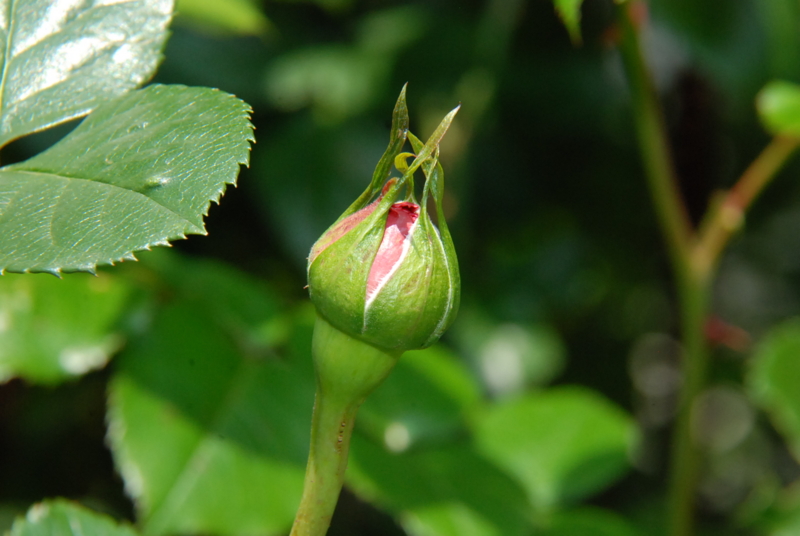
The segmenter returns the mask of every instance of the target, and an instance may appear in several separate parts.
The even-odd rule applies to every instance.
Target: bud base
[[[312,347],[317,381],[317,391],[312,420],[311,443],[302,498],[290,536],[325,536],[342,487],[347,463],[350,439],[357,411],[362,402],[389,374],[402,352],[389,353],[347,335],[332,326],[318,315],[314,330]]]

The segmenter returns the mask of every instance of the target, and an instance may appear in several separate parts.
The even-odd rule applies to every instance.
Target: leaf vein
[[[5,127],[6,117],[4,113],[6,84],[11,51],[11,40],[13,33],[14,19],[13,14],[15,9],[17,0],[10,0],[8,6],[6,14],[5,14],[7,23],[5,39],[5,48],[3,52],[3,61],[2,70],[0,70],[0,132],[5,131]]]
[[[40,175],[52,178],[57,180],[70,181],[85,181],[100,188],[106,187],[110,190],[115,190],[137,195],[150,202],[155,204],[174,215],[191,227],[198,228],[194,224],[183,215],[153,198],[145,194],[138,191],[99,181],[90,178],[67,176],[45,171],[39,171],[20,169],[14,169],[14,172],[26,175]],[[184,196],[183,191],[180,196]]]

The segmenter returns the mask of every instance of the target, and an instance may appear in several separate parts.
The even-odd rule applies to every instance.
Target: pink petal
[[[393,204],[389,211],[383,238],[369,273],[367,284],[366,304],[370,303],[400,265],[408,249],[410,232],[419,216],[419,206],[409,202],[401,202]]]
[[[352,214],[341,221],[332,229],[327,233],[316,243],[315,243],[309,256],[309,262],[311,262],[328,247],[351,230],[373,212],[377,206],[379,200],[376,201],[362,209]]]
[[[324,234],[313,246],[308,259],[310,263],[328,247],[360,223],[374,211],[388,190],[396,183],[397,179],[392,178],[383,187],[380,197],[374,201],[374,202],[345,218],[334,227]]]

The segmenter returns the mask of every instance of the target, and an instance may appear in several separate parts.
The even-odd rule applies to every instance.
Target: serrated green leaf
[[[136,536],[137,534],[130,526],[118,523],[108,516],[97,513],[70,501],[62,500],[54,500],[40,503],[31,507],[24,518],[17,518],[8,536]]]
[[[302,331],[304,350],[301,366],[253,347],[251,334],[271,318],[237,318],[231,315],[228,302],[220,305],[221,315],[204,305],[205,299],[179,287],[172,290],[179,294],[153,321],[152,330],[136,339],[118,358],[116,372],[110,386],[109,419],[109,440],[116,462],[130,495],[134,498],[145,534],[185,533],[244,534],[279,534],[290,526],[301,495],[315,380],[310,369],[310,329]],[[207,284],[228,290],[216,294],[219,301],[240,303],[239,286],[248,278],[201,266]],[[250,310],[274,311],[276,305],[253,284],[250,300],[264,302]]]
[[[477,420],[476,439],[480,451],[511,474],[526,488],[531,502],[538,510],[545,511],[585,497],[601,489],[623,474],[629,467],[627,455],[636,439],[636,428],[631,417],[599,395],[587,389],[575,387],[559,387],[498,404],[490,408]]]
[[[13,139],[58,123],[87,114],[101,103],[141,84],[151,77],[160,59],[173,7],[173,0],[81,2],[62,0],[2,0],[0,6],[0,147]]]
[[[785,437],[796,458],[800,460],[800,392],[797,382],[800,377],[800,318],[795,318],[781,324],[770,331],[758,348],[753,358],[749,378],[749,385],[755,401],[766,410],[775,426]]]
[[[567,30],[573,43],[577,45],[581,43],[580,21],[581,15],[581,6],[584,0],[553,0],[555,8]]]
[[[773,81],[766,85],[759,93],[756,100],[757,109],[761,120],[766,129],[774,135],[800,136],[800,86],[786,81]]]
[[[33,382],[50,384],[77,376],[105,365],[111,355],[121,346],[122,336],[115,328],[130,290],[125,281],[107,274],[94,277],[87,275],[75,275],[61,280],[46,275],[24,276],[10,274],[0,279],[0,382],[19,376]]]
[[[0,169],[0,271],[27,272],[93,271],[96,265],[133,258],[133,252],[193,234],[204,234],[203,218],[211,201],[218,201],[226,185],[235,183],[240,164],[247,164],[252,131],[247,104],[232,96],[214,89],[155,85],[128,94],[97,109],[63,140],[39,155],[24,162]]]

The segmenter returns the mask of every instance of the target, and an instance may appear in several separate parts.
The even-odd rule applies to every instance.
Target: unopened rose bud
[[[309,256],[308,277],[310,296],[320,315],[331,325],[346,334],[383,349],[400,352],[429,346],[439,338],[454,318],[459,300],[460,283],[456,255],[442,212],[443,173],[438,161],[438,145],[455,112],[447,116],[426,145],[408,134],[417,156],[401,178],[387,180],[384,185],[374,179],[367,191],[314,245]],[[401,144],[394,138],[376,171],[376,177],[382,182],[388,174],[381,169],[388,162],[403,159],[400,151],[408,131],[401,130]],[[421,167],[426,177],[422,202],[417,204],[413,194],[413,171]],[[433,199],[441,229],[437,229],[428,212],[428,196]],[[402,94],[395,112],[395,125],[404,123],[397,113],[405,114],[405,102]],[[382,193],[372,202],[377,189]]]
[[[310,447],[303,495],[290,536],[321,536],[326,534],[344,478],[350,439],[358,407],[387,376],[404,351],[429,346],[437,340],[452,321],[458,308],[460,285],[456,255],[442,211],[443,172],[438,160],[438,146],[457,110],[448,114],[425,145],[409,132],[404,87],[394,111],[390,144],[377,166],[369,187],[321,237],[311,249],[308,266],[308,285],[311,299],[318,311],[311,348],[317,383]],[[414,172],[421,168],[426,178],[420,203],[414,198]],[[435,207],[439,229],[434,225],[428,212],[429,200]],[[392,163],[401,171],[402,177],[389,179]],[[400,152],[409,140],[417,156]],[[405,160],[416,156],[409,166]]]

